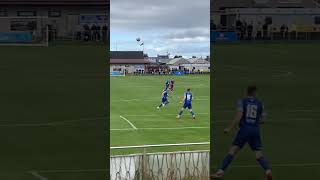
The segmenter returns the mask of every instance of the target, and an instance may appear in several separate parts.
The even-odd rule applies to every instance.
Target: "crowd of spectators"
[[[78,26],[76,31],[75,38],[76,40],[91,41],[105,41],[107,40],[108,32],[108,26],[106,25],[101,26],[99,25],[94,24],[90,25],[86,24],[82,26]]]
[[[214,31],[236,31],[240,40],[260,40],[281,39],[293,39],[297,38],[297,34],[296,25],[291,23],[290,28],[288,25],[284,24],[280,25],[281,26],[272,24],[272,20],[267,18],[266,18],[264,22],[260,22],[254,23],[252,21],[249,23],[245,20],[239,20],[241,19],[236,20],[235,25],[232,27],[228,27],[220,25],[216,25],[213,21],[210,28]]]
[[[145,70],[136,70],[136,72],[134,72],[134,75],[140,75],[144,74],[153,75],[166,75],[182,73],[185,74],[205,74],[209,73],[209,71],[207,72],[202,71],[193,69],[191,70],[187,68],[181,69],[171,69],[167,67],[162,68],[158,68],[150,67]]]

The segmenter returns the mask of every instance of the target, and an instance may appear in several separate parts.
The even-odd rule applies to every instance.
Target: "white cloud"
[[[209,32],[210,12],[210,0],[201,0],[197,1],[193,0],[111,0],[111,40],[118,41],[120,34],[130,34],[128,41],[131,43],[122,43],[123,46],[130,46],[136,49],[135,38],[139,36],[145,41],[145,50],[149,53],[155,54],[160,52],[173,51],[184,53],[183,47],[194,47],[188,49],[188,53],[200,53],[195,46],[202,47],[208,47],[202,49],[208,52],[200,52],[209,55],[210,31]]]

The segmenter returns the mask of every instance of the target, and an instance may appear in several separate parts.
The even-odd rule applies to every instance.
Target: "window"
[[[8,16],[8,15],[7,11],[0,11],[0,17],[4,17]]]
[[[61,11],[49,11],[48,13],[48,17],[61,17]]]
[[[320,16],[315,16],[314,19],[314,24],[319,25],[320,23]]]
[[[22,16],[26,17],[31,16],[36,16],[37,15],[36,11],[18,11],[17,14],[17,16]]]

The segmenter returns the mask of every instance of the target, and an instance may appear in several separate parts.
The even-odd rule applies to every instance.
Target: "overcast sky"
[[[143,50],[142,46],[138,45],[136,38],[139,36],[144,43],[144,51],[150,56],[155,56],[158,54],[165,54],[168,52],[172,55],[180,55],[188,57],[195,55],[196,56],[205,56],[209,55],[210,49],[210,34],[209,25],[210,19],[209,15],[210,11],[210,0],[111,0],[111,50]]]

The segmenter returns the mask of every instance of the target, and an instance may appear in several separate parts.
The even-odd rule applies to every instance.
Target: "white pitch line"
[[[136,126],[135,127],[133,123],[132,123],[126,118],[120,115],[120,119],[121,118],[130,124],[133,129],[136,130],[138,129]]]
[[[129,114],[124,116],[129,117],[146,117],[159,116],[159,114],[139,114],[141,115],[135,114]],[[196,115],[208,115],[211,113],[196,113]],[[178,114],[162,114],[162,116],[173,116]]]
[[[112,100],[112,102],[131,102],[142,101],[146,102],[144,101],[157,101],[160,99],[120,99],[118,100]],[[211,99],[207,98],[209,99],[198,98],[200,99],[194,99],[194,101],[208,101]]]
[[[47,180],[49,179],[41,175],[36,171],[30,171],[29,173],[35,177],[36,178],[40,180]]]
[[[273,164],[270,166],[275,167],[307,167],[320,166],[320,163],[287,163],[285,164]],[[261,166],[257,165],[234,165],[231,167],[240,168],[257,168]]]
[[[211,127],[184,127],[168,128],[154,128],[150,127],[152,128],[139,128],[139,130],[178,130],[193,129],[208,129]],[[130,128],[126,128],[122,129],[109,129],[112,131],[131,131],[134,129]]]

